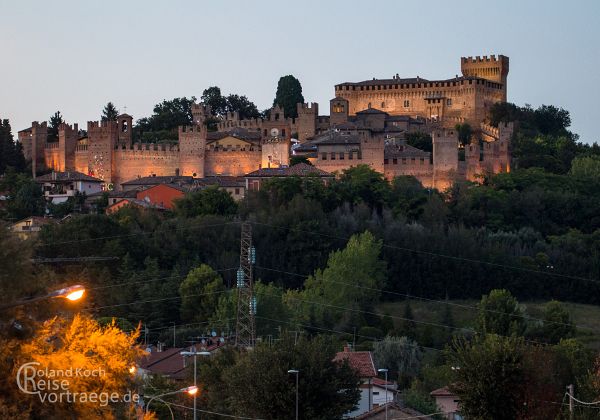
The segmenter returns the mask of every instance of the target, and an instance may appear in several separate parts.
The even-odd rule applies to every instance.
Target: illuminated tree
[[[12,382],[12,388],[0,390],[0,408],[13,404],[35,413],[40,418],[74,418],[99,419],[114,418],[125,410],[133,408],[131,404],[120,402],[112,403],[106,399],[113,393],[121,399],[130,392],[134,394],[133,377],[129,369],[143,353],[136,343],[140,330],[127,334],[120,330],[115,323],[102,327],[91,317],[84,315],[76,315],[71,320],[59,317],[44,322],[32,339],[18,346],[11,342],[1,345],[5,357],[8,348],[14,361],[12,374],[8,375]],[[60,390],[40,390],[39,395],[24,393],[15,388],[14,379],[18,374],[18,368],[27,363],[35,363],[35,369],[49,372],[48,376],[35,375],[34,381],[39,384],[39,380],[55,380],[51,385],[60,384]],[[52,393],[62,396],[63,400],[53,401]],[[33,382],[27,383],[27,389],[31,391]],[[60,376],[52,378],[52,372]],[[71,397],[67,397],[67,391],[71,393]]]

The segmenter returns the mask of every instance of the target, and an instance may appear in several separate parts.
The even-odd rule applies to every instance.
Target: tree
[[[302,87],[299,80],[292,75],[281,76],[279,80],[273,106],[278,105],[282,107],[284,111],[284,116],[287,118],[295,118],[298,116],[297,111],[297,103],[304,103],[304,98],[302,94]]]
[[[383,174],[377,172],[367,165],[362,164],[343,170],[338,182],[332,185],[334,190],[342,200],[352,204],[365,203],[371,208],[381,211],[390,198],[390,184],[383,178]]]
[[[373,354],[375,365],[379,368],[385,368],[389,370],[390,374],[390,378],[398,378],[406,383],[409,378],[413,378],[419,373],[422,354],[416,342],[407,337],[397,337],[387,336],[381,341],[375,342],[373,346]]]
[[[134,130],[137,139],[156,142],[162,140],[178,140],[178,127],[184,125],[190,125],[193,123],[192,106],[197,100],[193,95],[191,98],[184,97],[176,98],[169,100],[164,100],[160,103],[155,105],[152,116],[137,120]]]
[[[569,172],[572,176],[587,180],[592,179],[596,180],[600,180],[600,156],[580,156],[582,157],[577,157],[571,161],[571,168]]]
[[[216,186],[211,186],[202,190],[191,193],[175,201],[175,211],[177,215],[188,218],[203,215],[213,214],[226,216],[235,214],[237,209],[237,204],[228,192]]]
[[[454,351],[450,355],[451,362],[455,368],[455,380],[451,386],[451,390],[459,396],[461,403],[461,413],[467,418],[477,420],[493,419],[498,420],[512,420],[518,418],[522,405],[524,394],[524,374],[522,365],[523,361],[524,345],[522,338],[513,337],[509,338],[492,335],[488,335],[470,342],[465,339],[458,339],[454,344]]]
[[[430,134],[418,131],[411,132],[405,133],[405,138],[407,144],[421,150],[428,152],[432,152],[433,150],[432,138]]]
[[[101,116],[102,121],[116,121],[119,114],[119,112],[116,108],[112,102],[108,102],[104,108],[102,114],[102,118]]]
[[[225,115],[227,111],[227,101],[225,97],[221,95],[221,90],[218,86],[214,86],[208,88],[203,91],[201,98],[201,102],[206,105],[210,106],[212,114],[220,117]]]
[[[479,332],[487,334],[496,334],[505,336],[516,335],[522,335],[525,329],[524,313],[519,306],[518,301],[513,297],[509,291],[502,289],[494,289],[489,294],[483,296],[478,306],[479,310],[477,323]]]
[[[179,287],[179,291],[181,298],[181,304],[180,311],[182,321],[189,322],[206,322],[215,312],[217,308],[221,292],[225,290],[222,279],[209,265],[203,264],[196,268],[190,271]]]
[[[113,323],[103,328],[89,316],[77,314],[71,319],[64,317],[56,317],[44,322],[32,338],[14,347],[14,341],[2,343],[2,359],[12,358],[13,365],[7,375],[13,378],[17,378],[19,368],[26,363],[36,363],[36,370],[40,371],[57,372],[60,385],[58,389],[38,388],[40,395],[29,395],[19,391],[12,383],[2,382],[0,396],[0,406],[10,401],[19,403],[23,412],[32,411],[39,418],[82,418],[99,419],[123,417],[123,403],[112,404],[104,398],[114,393],[121,397],[133,388],[133,378],[128,369],[136,363],[143,353],[137,344],[139,330],[129,334],[123,332]],[[53,377],[38,377],[34,381],[51,381]],[[75,373],[78,368],[83,374],[64,374],[71,368]],[[54,402],[51,394],[62,398]],[[26,386],[31,390],[31,381],[26,381]],[[67,390],[72,397],[70,402],[66,395]],[[96,394],[96,400],[91,399],[92,394]],[[46,398],[44,403],[42,397]]]
[[[372,233],[366,231],[361,234],[352,236],[343,250],[332,252],[329,256],[327,267],[323,270],[319,269],[305,281],[304,291],[298,292],[289,291],[285,298],[288,304],[293,308],[298,308],[303,315],[305,321],[313,320],[320,325],[332,326],[347,325],[359,325],[363,322],[361,317],[360,310],[371,310],[373,305],[378,301],[385,276],[385,263],[379,259],[382,245],[381,241],[376,240]]]
[[[230,94],[226,99],[226,110],[229,112],[238,112],[240,119],[251,119],[260,118],[260,113],[257,108],[255,104],[249,100],[246,96],[242,96],[235,94]]]
[[[312,163],[308,160],[309,159],[305,156],[294,155],[290,157],[290,166],[293,166],[297,164],[302,163],[310,165],[312,165]]]
[[[323,420],[341,419],[343,415],[354,408],[359,398],[359,379],[356,373],[347,362],[333,362],[336,344],[331,338],[319,336],[310,340],[302,337],[297,340],[287,335],[272,346],[259,345],[251,352],[241,353],[235,364],[218,372],[210,370],[219,377],[207,377],[205,394],[208,401],[213,400],[212,393],[221,392],[221,398],[227,401],[228,409],[234,414],[261,418],[271,420],[293,418],[295,410],[295,376],[288,373],[289,368],[299,370],[299,419]],[[206,369],[210,369],[212,360],[208,360]]]
[[[410,304],[410,300],[406,298],[403,311],[401,324],[398,331],[398,335],[406,336],[412,339],[416,337],[417,333],[416,328],[416,324],[414,321],[414,317],[411,305]]]
[[[569,313],[562,303],[552,300],[544,305],[543,320],[543,326],[541,332],[542,339],[554,344],[558,343],[563,339],[574,337],[576,330]]]
[[[50,118],[47,132],[48,138],[48,142],[54,142],[58,141],[58,129],[60,124],[64,123],[64,121],[60,111],[56,111]]]
[[[471,143],[472,130],[471,126],[467,123],[462,123],[464,124],[456,124],[455,129],[457,130],[458,134],[459,143],[463,145],[467,145]]]
[[[15,171],[20,172],[24,171],[26,167],[25,159],[23,155],[22,144],[14,141],[9,120],[8,119],[0,120],[0,175],[5,173],[8,167],[12,167]]]

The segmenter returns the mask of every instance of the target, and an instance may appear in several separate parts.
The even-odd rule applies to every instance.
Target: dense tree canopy
[[[104,108],[103,109],[102,114],[102,118],[101,116],[102,121],[116,121],[119,114],[119,112],[116,108],[112,102],[108,102]]]
[[[23,154],[22,143],[14,141],[9,120],[8,119],[0,120],[0,175],[4,174],[8,167],[12,168],[20,173],[26,169],[26,163]]]
[[[298,116],[297,111],[297,103],[304,103],[304,98],[302,94],[302,87],[299,80],[292,75],[286,75],[279,79],[275,98],[273,102],[273,106],[278,105],[282,107],[286,118],[295,118]]]

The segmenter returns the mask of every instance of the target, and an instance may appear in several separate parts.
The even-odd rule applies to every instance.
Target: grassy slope
[[[578,327],[578,338],[593,348],[600,348],[600,307],[598,306],[565,302],[564,304],[571,314],[572,319]],[[415,300],[411,300],[410,304],[416,321],[440,323],[444,307],[443,303]],[[458,327],[470,327],[474,326],[477,313],[476,309],[451,305],[454,324]],[[388,313],[392,316],[402,317],[406,301],[386,302],[378,305],[378,313]],[[544,302],[520,302],[529,316],[535,318],[541,318]],[[473,300],[450,300],[452,304],[474,307],[479,303]],[[402,321],[398,319],[393,320],[397,324]]]

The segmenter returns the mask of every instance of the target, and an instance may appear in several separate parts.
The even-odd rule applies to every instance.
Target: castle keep
[[[33,172],[44,167],[60,171],[78,171],[103,180],[106,186],[118,189],[123,182],[146,176],[188,176],[200,178],[211,176],[239,176],[264,168],[287,167],[291,154],[304,155],[318,168],[328,172],[335,172],[360,164],[367,164],[390,180],[399,175],[414,175],[424,186],[444,189],[458,179],[479,180],[481,174],[510,171],[510,141],[514,127],[509,123],[496,128],[487,124],[490,109],[493,104],[506,101],[509,64],[508,56],[461,57],[461,76],[443,80],[427,80],[420,77],[381,79],[341,83],[334,87],[335,96],[329,103],[330,115],[319,115],[318,103],[297,104],[298,117],[285,119],[283,110],[278,106],[272,107],[267,119],[240,119],[238,112],[229,113],[219,120],[216,132],[208,132],[205,122],[211,115],[210,108],[200,103],[192,106],[193,125],[179,127],[177,144],[132,143],[133,118],[126,114],[119,115],[116,121],[88,122],[86,133],[81,132],[77,124],[62,124],[58,129],[58,141],[48,143],[48,128],[46,122],[33,122],[31,127],[18,133],[26,158],[32,161]],[[420,132],[432,135],[433,152],[420,150],[406,143],[406,133]],[[468,123],[474,131],[470,144],[460,145],[454,125]],[[292,147],[292,136],[297,144]]]

